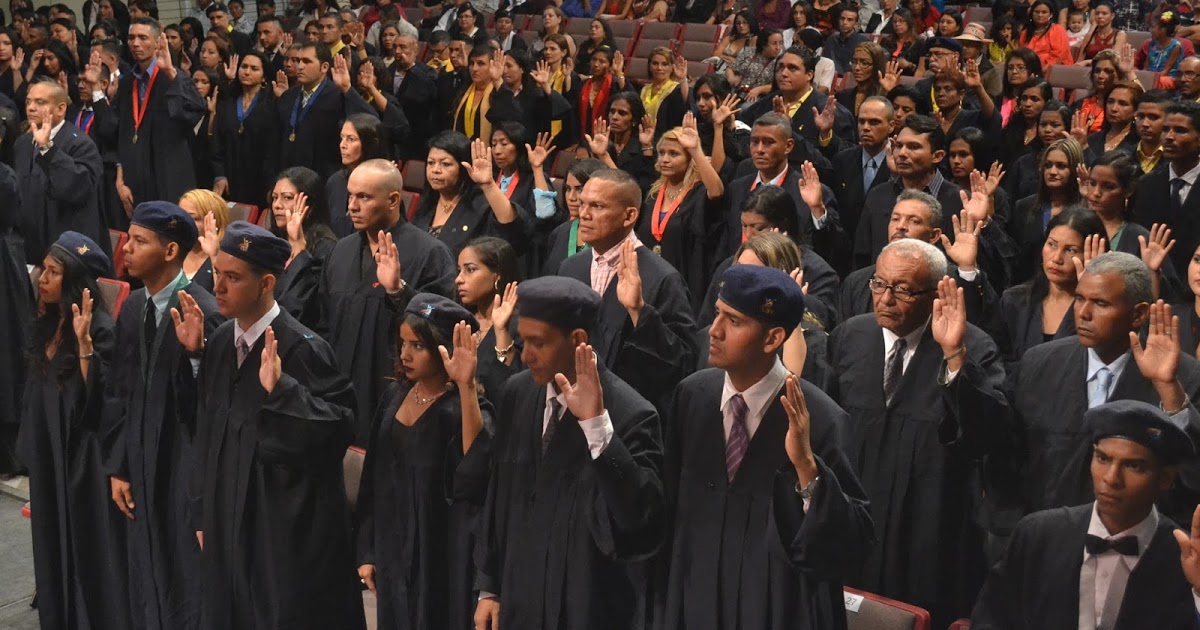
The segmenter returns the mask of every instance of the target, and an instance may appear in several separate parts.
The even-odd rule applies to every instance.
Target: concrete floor
[[[33,563],[29,520],[22,517],[20,511],[24,502],[5,494],[0,494],[0,630],[35,630],[39,628],[36,611],[28,607],[34,591]]]

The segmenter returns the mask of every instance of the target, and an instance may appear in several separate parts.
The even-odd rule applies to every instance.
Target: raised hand
[[[9,65],[9,70],[19,73],[24,66],[25,56],[25,50],[21,47],[17,46],[13,56],[10,60]],[[94,59],[99,55],[93,55]]]
[[[820,135],[823,136],[832,131],[836,118],[837,105],[836,98],[830,94],[823,109],[819,111],[816,107],[812,107],[814,123],[818,130]]]
[[[287,50],[290,49],[294,41],[294,37],[291,32],[285,31],[283,34],[280,46],[276,50],[281,53],[286,53]]]
[[[778,95],[772,98],[772,107],[774,113],[788,117],[788,109],[787,104],[783,97]]]
[[[899,61],[892,60],[887,63],[886,72],[878,73],[880,87],[885,94],[889,92],[896,87],[899,83],[901,71]]]
[[[591,419],[601,416],[605,411],[602,387],[599,377],[596,357],[592,347],[587,344],[579,344],[575,351],[575,361],[576,383],[572,385],[563,373],[555,374],[555,381],[563,395],[568,409],[580,421]]]
[[[179,302],[178,307],[171,309],[171,316],[174,323],[176,337],[183,348],[193,355],[203,350],[204,336],[204,315],[194,298],[182,290],[177,293]]]
[[[493,307],[491,313],[492,324],[493,330],[506,330],[517,305],[517,282],[511,282],[506,285],[502,295],[498,292],[493,299]]]
[[[490,60],[488,69],[490,79],[494,86],[498,87],[501,85],[503,76],[503,53],[497,49],[493,54]]]
[[[1090,127],[1091,121],[1084,110],[1078,110],[1072,117],[1071,131],[1067,132],[1063,132],[1064,137],[1073,139],[1080,144],[1080,146],[1086,148],[1088,131]]]
[[[653,147],[653,141],[655,136],[656,124],[656,119],[647,114],[643,117],[638,129],[638,137],[642,148]]]
[[[400,290],[401,284],[401,265],[397,248],[390,233],[381,230],[378,235],[377,246],[374,256],[377,268],[377,279],[380,285],[389,293],[394,293]]]
[[[461,165],[475,183],[482,187],[495,184],[493,177],[493,164],[490,147],[477,137],[471,144],[472,163],[462,162]]]
[[[1180,559],[1183,572],[1189,584],[1195,592],[1200,592],[1200,505],[1194,511],[1189,537],[1188,532],[1180,529],[1174,529],[1173,534],[1180,547]]]
[[[1132,45],[1127,42],[1118,49],[1118,61],[1117,65],[1121,78],[1127,78],[1133,73],[1134,65],[1134,54]]]
[[[81,78],[82,82],[86,84],[88,94],[80,94],[81,98],[91,98],[90,92],[95,90],[99,84],[101,79],[101,75],[100,66],[102,61],[98,52],[94,52],[91,56],[87,65],[85,65]]]
[[[228,179],[223,178],[214,182],[212,189],[213,192],[219,196],[224,197],[228,191]]]
[[[690,111],[685,114],[680,131],[678,135],[678,142],[685,151],[691,154],[702,150],[700,140],[694,115]]]
[[[546,132],[540,132],[536,139],[535,145],[531,146],[528,144],[525,145],[530,165],[535,172],[543,167],[549,155],[553,150],[550,134]]]
[[[174,78],[176,73],[173,63],[169,47],[167,38],[165,33],[161,33],[158,40],[156,51],[157,64],[161,71],[166,72],[168,78]]]
[[[365,25],[360,22],[354,22],[346,25],[346,30],[350,37],[352,46],[358,48],[362,48],[365,38]]]
[[[438,347],[447,376],[461,389],[468,387],[474,382],[478,360],[476,343],[470,327],[465,321],[461,321],[455,325],[453,332],[453,356],[444,345]]]
[[[966,64],[965,72],[963,74],[965,85],[969,89],[974,90],[982,87],[982,80],[977,61],[974,59],[969,59]]]
[[[617,270],[617,295],[619,303],[624,306],[631,318],[633,325],[637,325],[641,310],[644,308],[644,302],[643,289],[635,245],[632,241],[626,241],[621,245],[620,255]]]
[[[287,237],[293,248],[293,256],[304,250],[307,244],[304,229],[304,222],[310,211],[306,193],[300,192],[296,197],[294,204],[286,210],[286,225]]]
[[[224,73],[226,78],[231,81],[235,80],[239,66],[240,57],[235,52],[224,65]]]
[[[50,142],[53,126],[48,107],[41,107],[41,122],[36,124],[31,124],[31,130],[34,142],[40,147],[44,147]]]
[[[798,472],[803,471],[802,480],[806,477],[810,482],[816,475],[817,465],[811,446],[810,432],[811,417],[797,377],[792,373],[786,377],[784,394],[780,399],[788,417],[789,427],[785,437],[785,449],[792,464]]]
[[[974,170],[970,176],[970,195],[964,190],[960,191],[960,197],[963,208],[976,221],[980,223],[980,230],[990,221],[994,206],[992,197],[986,191],[986,180],[980,172]]]
[[[1171,249],[1175,246],[1176,242],[1171,236],[1171,231],[1166,224],[1156,224],[1152,225],[1148,239],[1144,236],[1138,237],[1141,258],[1152,273],[1159,273]]]
[[[619,51],[614,54],[613,64],[612,62],[610,69],[611,74],[618,77],[623,76],[625,65],[625,58],[622,52]]]
[[[738,106],[741,100],[733,94],[728,94],[722,101],[718,107],[713,110],[711,117],[713,126],[718,129],[722,128],[741,110]]]
[[[806,161],[801,166],[801,177],[798,183],[799,191],[802,199],[812,212],[815,219],[825,214],[822,187],[817,170],[810,161]]]
[[[963,271],[972,271],[976,269],[978,253],[979,237],[984,223],[973,216],[974,210],[965,209],[967,204],[965,192],[959,192],[964,197],[964,210],[958,215],[952,216],[954,239],[953,244],[944,233],[940,235],[941,242],[947,256]],[[975,198],[969,203],[978,203]]]
[[[680,55],[676,54],[675,53],[673,61],[673,75],[676,81],[682,84],[686,83],[688,80],[688,63],[686,59]]]
[[[1136,331],[1130,331],[1129,335],[1132,354],[1139,371],[1150,383],[1175,383],[1178,371],[1179,359],[1181,347],[1179,337],[1179,316],[1172,316],[1170,306],[1160,300],[1150,305],[1149,314],[1148,332],[1144,348]]]
[[[278,383],[282,373],[281,368],[281,360],[278,354],[278,344],[273,331],[273,327],[268,326],[265,333],[264,346],[261,353],[259,376],[261,384],[266,393],[270,394]]]
[[[1092,259],[1102,254],[1106,251],[1106,240],[1098,235],[1094,234],[1086,237],[1085,239],[1082,259],[1077,256],[1071,258],[1076,270],[1077,277],[1082,276],[1087,264]]]
[[[206,256],[211,259],[216,257],[219,252],[220,239],[217,228],[215,215],[211,213],[203,217],[203,224],[198,240]]]
[[[352,86],[352,83],[348,65],[344,56],[339,54],[334,56],[334,62],[331,77],[335,85],[337,85],[343,94],[348,93]]]
[[[986,193],[989,197],[993,197],[1001,182],[1005,174],[1004,167],[1000,161],[995,161],[990,168],[986,178]]]
[[[84,288],[80,304],[72,304],[73,322],[73,328],[78,347],[78,353],[80,357],[92,354],[93,350],[92,340],[90,332],[93,309],[93,301],[89,289]]]
[[[213,85],[209,95],[206,99],[208,111],[211,114],[215,116],[219,97],[219,86]]]
[[[32,81],[34,75],[38,67],[39,67],[45,51],[44,49],[39,49],[34,51],[31,62],[26,70],[26,81]]]
[[[279,70],[276,75],[275,80],[271,82],[272,91],[277,99],[283,96],[289,87],[289,83],[286,74],[283,70]]]
[[[369,61],[365,61],[360,65],[358,79],[361,90],[367,94],[375,94],[377,87],[377,83],[376,76],[373,64]]]
[[[593,124],[593,134],[584,136],[593,157],[600,159],[608,153],[609,143],[608,127],[607,122],[604,118],[597,118]]]
[[[529,72],[530,76],[538,87],[549,93],[551,76],[549,65],[545,60],[538,61],[534,69]]]
[[[1083,163],[1077,165],[1077,184],[1083,196],[1086,197],[1088,193],[1088,190],[1092,182],[1089,170]]]
[[[958,371],[961,367],[963,356],[962,350],[966,335],[967,325],[965,302],[963,289],[957,286],[954,280],[946,276],[939,280],[937,289],[938,295],[934,302],[931,327],[933,337],[942,349],[944,357],[953,357],[947,360],[949,371]]]

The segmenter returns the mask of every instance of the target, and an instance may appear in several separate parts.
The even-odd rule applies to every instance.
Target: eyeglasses
[[[1028,72],[1028,69],[1024,66],[1018,66],[1010,65],[1006,67],[1006,72]]]
[[[869,290],[875,294],[882,294],[889,289],[896,300],[904,302],[913,302],[920,296],[931,292],[935,289],[914,290],[899,286],[890,284],[873,277],[868,282]]]
[[[1200,76],[1200,73],[1188,71],[1180,72],[1180,77],[1185,80],[1193,80]]]
[[[953,51],[939,50],[935,50],[930,52],[930,56],[935,57],[944,58],[956,56],[958,53]]]
[[[851,67],[870,67],[874,65],[873,61],[869,60],[851,59],[850,64]]]

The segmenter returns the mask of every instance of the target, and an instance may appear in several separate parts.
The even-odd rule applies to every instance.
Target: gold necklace
[[[418,383],[414,385],[412,392],[416,403],[420,406],[425,406],[439,398],[445,391],[449,390],[450,385],[448,382],[442,392],[437,392],[428,398],[424,398],[419,394],[420,384]]]
[[[668,186],[664,186],[666,199],[669,201],[674,201],[679,195],[682,191],[682,185],[681,185],[672,192]]]

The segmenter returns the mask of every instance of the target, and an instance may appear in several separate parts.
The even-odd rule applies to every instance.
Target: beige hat
[[[985,27],[979,23],[968,23],[964,28],[962,34],[953,38],[956,40],[962,42],[990,43],[993,41],[986,37],[987,31]]]

